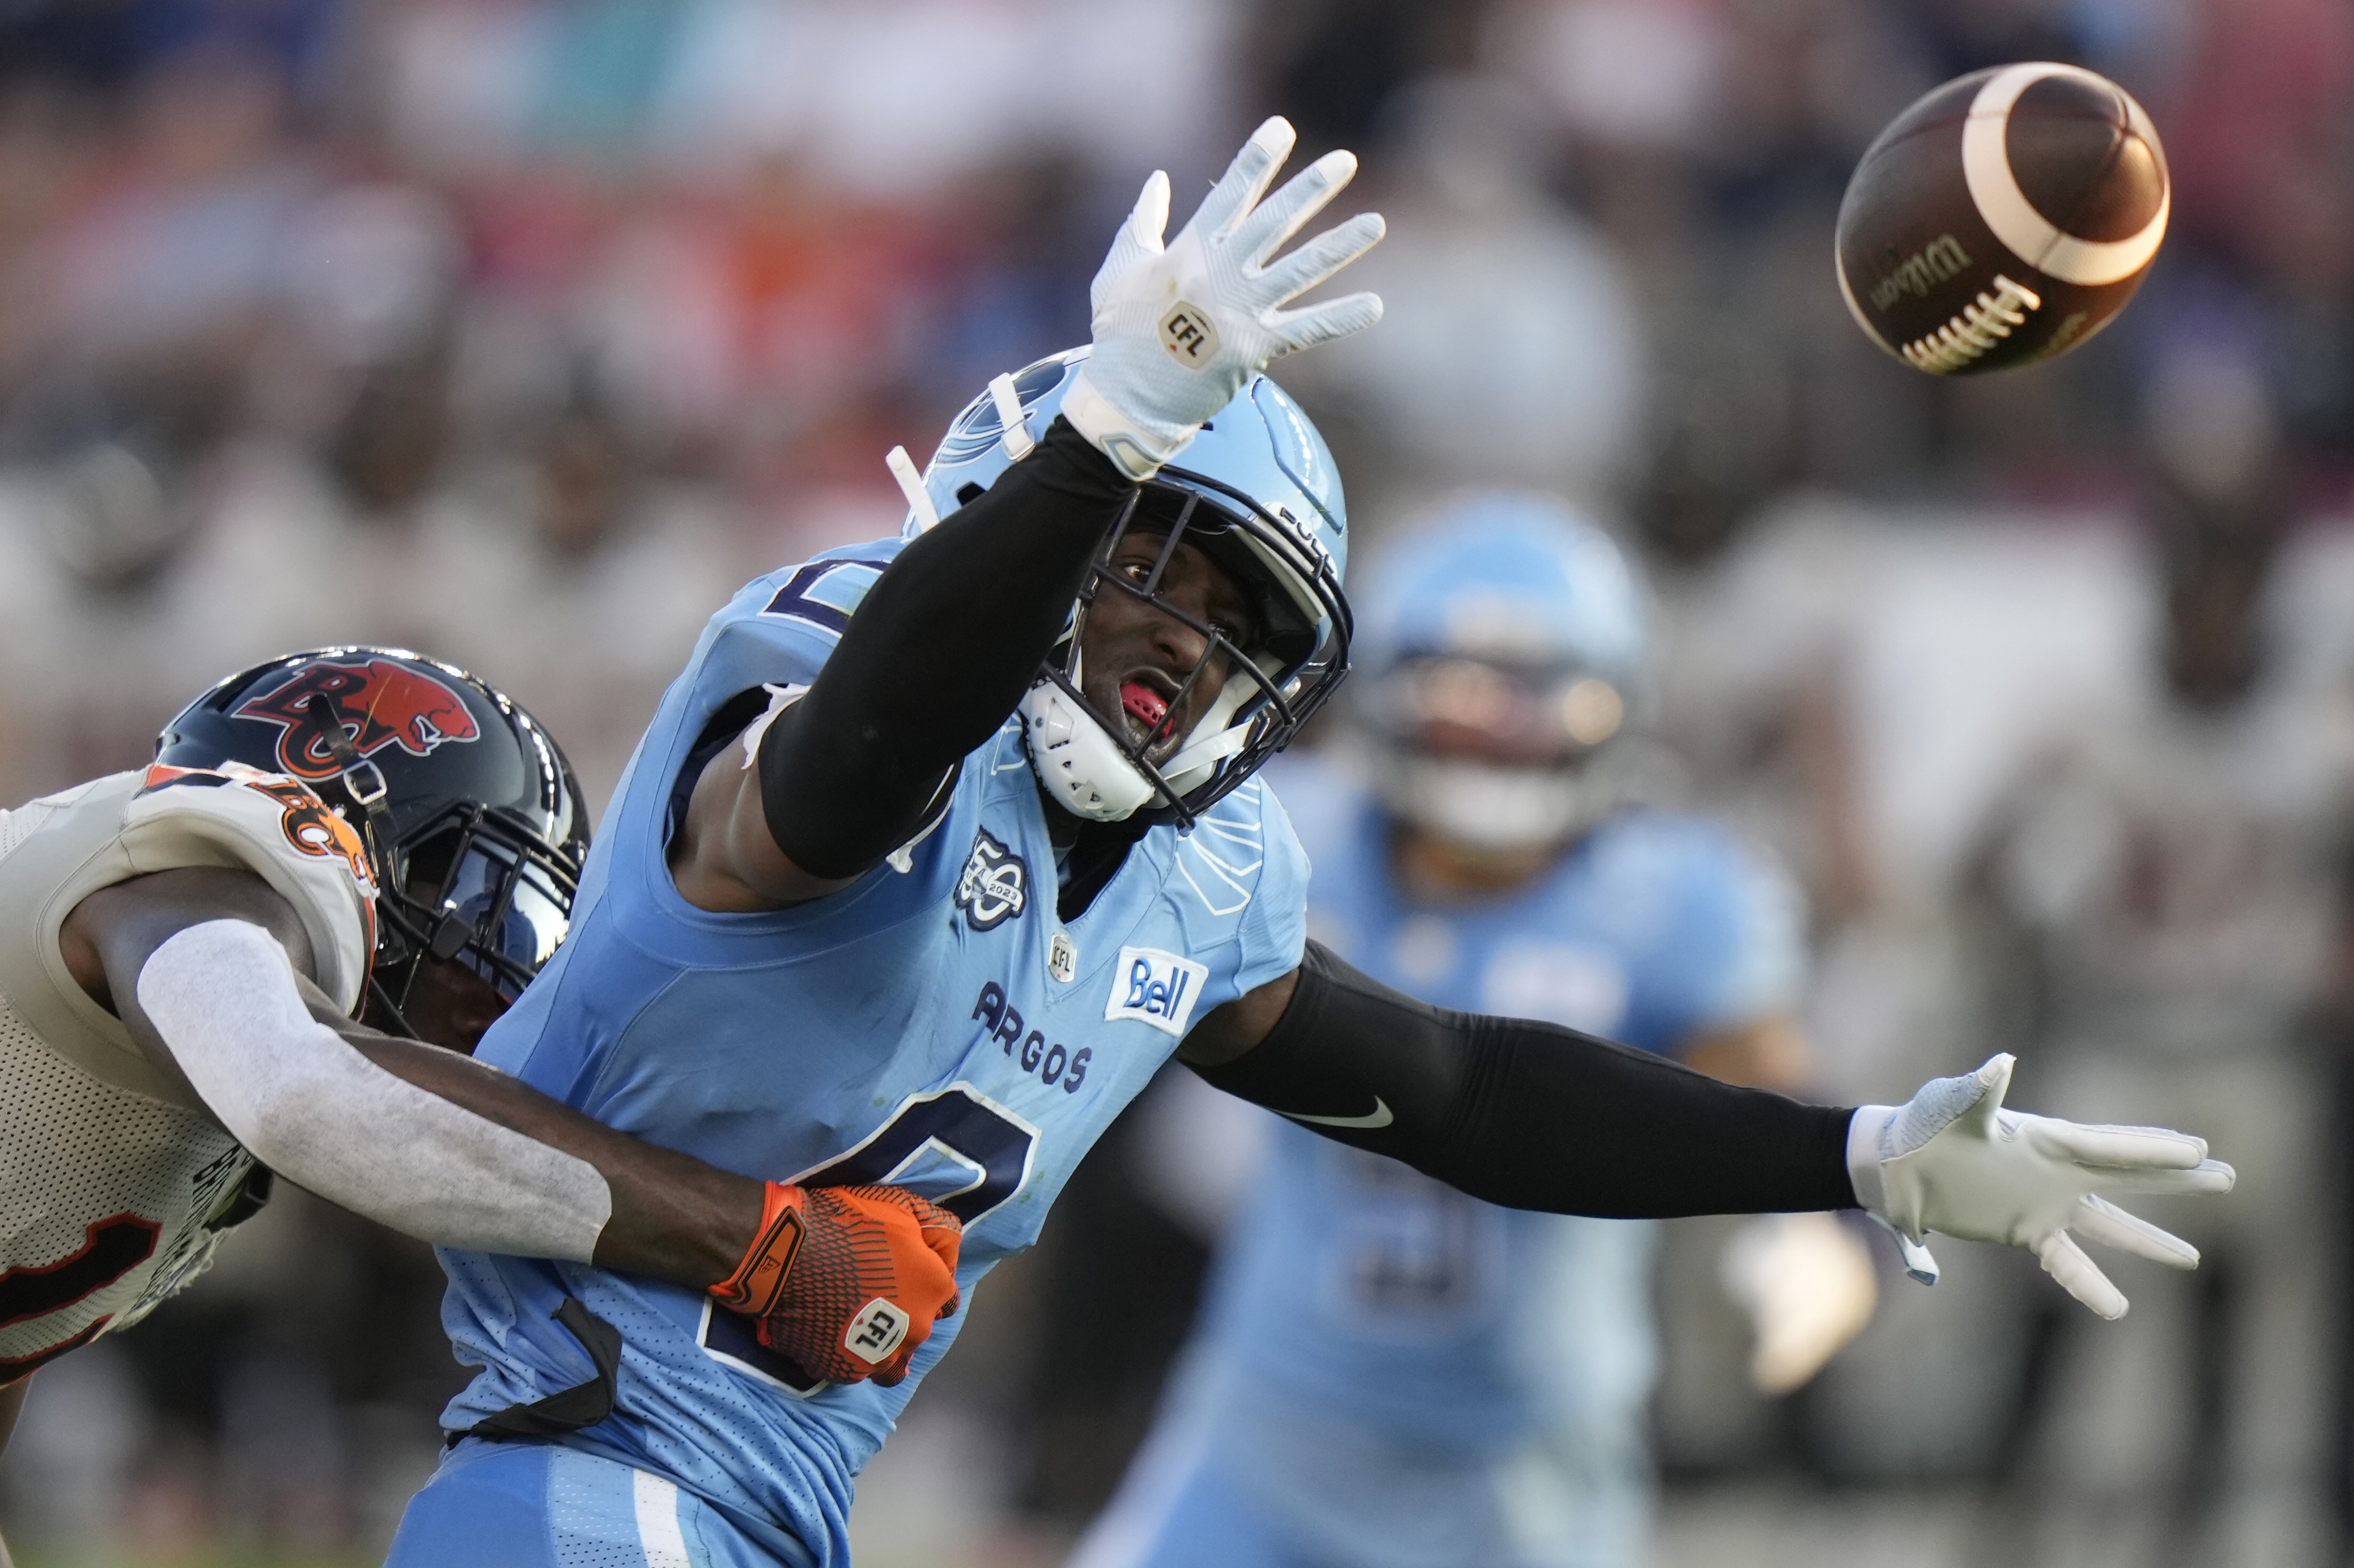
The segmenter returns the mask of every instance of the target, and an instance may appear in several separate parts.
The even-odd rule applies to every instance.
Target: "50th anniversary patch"
[[[953,902],[963,911],[969,925],[974,931],[987,931],[1023,913],[1027,902],[1028,872],[1025,861],[984,830],[978,832],[970,855],[958,882]]]

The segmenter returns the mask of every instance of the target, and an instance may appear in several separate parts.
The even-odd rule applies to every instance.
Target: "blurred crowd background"
[[[156,726],[214,677],[295,646],[398,641],[473,667],[547,722],[599,806],[704,617],[750,574],[899,524],[886,449],[924,452],[988,377],[1087,336],[1086,281],[1147,172],[1171,169],[1180,214],[1260,115],[1288,113],[1309,154],[1350,145],[1392,236],[1350,279],[1387,297],[1382,327],[1283,373],[1337,450],[1363,549],[1462,485],[1509,482],[1562,493],[1638,547],[1653,576],[1668,653],[1639,755],[1649,796],[1727,814],[1807,885],[1818,970],[1808,1012],[1826,1098],[1889,1100],[2004,1048],[2022,1056],[2016,1105],[2197,1128],[2243,1172],[2232,1200],[2172,1214],[2209,1258],[2187,1281],[2125,1265],[2130,1319],[2098,1326],[2016,1256],[1951,1244],[1935,1292],[1887,1275],[1873,1327],[1796,1395],[1755,1394],[1712,1223],[1677,1225],[1658,1282],[1670,1352],[1656,1409],[1666,1563],[2338,1563],[2354,1537],[2344,1298],[2354,952],[2354,15],[2341,0],[0,0],[0,797],[11,802],[144,758]],[[288,1191],[184,1300],[43,1372],[0,1475],[0,1525],[25,1564],[370,1562],[435,1455],[437,1406],[461,1378],[437,1330],[431,1255]],[[1206,1245],[1247,1161],[1172,1132],[1155,1095],[1104,1146],[1034,1254],[1003,1269],[861,1495],[865,1563],[1051,1563],[1115,1482],[1190,1312]],[[1831,227],[1847,174],[1876,130],[1923,90],[1980,65],[2036,58],[2081,62],[2126,84],[2156,117],[2175,178],[2171,237],[2139,299],[2105,334],[2058,365],[1949,384],[1887,360],[1847,320],[1831,272]]]

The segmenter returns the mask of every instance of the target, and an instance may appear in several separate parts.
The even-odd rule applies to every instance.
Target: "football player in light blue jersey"
[[[1257,772],[1346,672],[1345,512],[1329,453],[1299,408],[1259,373],[1275,356],[1371,325],[1380,303],[1366,294],[1284,310],[1375,241],[1381,220],[1362,216],[1274,257],[1349,179],[1354,160],[1334,152],[1267,196],[1293,137],[1281,120],[1264,124],[1173,240],[1165,175],[1150,179],[1093,283],[1093,345],[1000,379],[959,418],[925,475],[894,454],[914,511],[906,535],[762,577],[713,618],[637,750],[589,858],[567,945],[481,1045],[480,1057],[612,1127],[766,1182],[761,1235],[725,1282],[703,1292],[575,1264],[447,1251],[446,1328],[478,1377],[444,1416],[454,1446],[406,1515],[390,1560],[403,1568],[584,1564],[840,1564],[855,1478],[956,1330],[955,1307],[998,1259],[1029,1244],[1078,1158],[1172,1053],[1215,1084],[1493,1200],[1524,1207],[1624,1215],[1873,1207],[1917,1241],[1926,1228],[2042,1247],[2078,1294],[2117,1307],[2065,1227],[2180,1261],[2179,1249],[2083,1204],[2097,1190],[2217,1190],[2230,1180],[2196,1139],[2040,1122],[2033,1140],[1993,1136],[2008,1061],[1929,1086],[1907,1107],[1826,1108],[1735,1087],[1555,1025],[1445,1013],[1384,990],[1305,938],[1306,857]]]
[[[1643,1416],[1657,1356],[1648,1291],[1651,1228],[1643,1223],[1518,1212],[1473,1200],[1397,1162],[1278,1125],[1268,1167],[1225,1244],[1211,1300],[1152,1438],[1076,1561],[1089,1568],[1629,1568],[1643,1559],[1650,1499]],[[1314,864],[1310,921],[1322,941],[1373,976],[1441,1006],[1537,1018],[1692,1060],[1736,1081],[1794,1088],[1804,1051],[1791,1018],[1803,970],[1800,895],[1786,877],[1708,820],[1620,810],[1592,765],[1645,688],[1649,630],[1641,583],[1609,535],[1541,499],[1491,493],[1453,506],[1393,548],[1363,596],[1357,650],[1362,769],[1288,757],[1272,770]]]

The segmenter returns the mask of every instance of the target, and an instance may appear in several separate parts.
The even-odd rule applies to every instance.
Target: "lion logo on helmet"
[[[282,726],[276,753],[286,772],[306,779],[323,779],[338,774],[343,768],[309,709],[313,697],[325,698],[360,756],[367,758],[394,745],[413,757],[425,757],[444,744],[472,742],[482,732],[460,694],[442,680],[387,657],[369,657],[360,661],[317,660],[300,667],[290,680],[239,705],[230,716],[265,720]]]

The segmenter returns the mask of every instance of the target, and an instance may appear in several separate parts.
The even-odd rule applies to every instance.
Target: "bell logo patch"
[[[1205,966],[1163,950],[1143,948],[1124,948],[1115,967],[1105,1017],[1108,1022],[1127,1019],[1143,1022],[1174,1037],[1182,1037],[1209,974]]]

